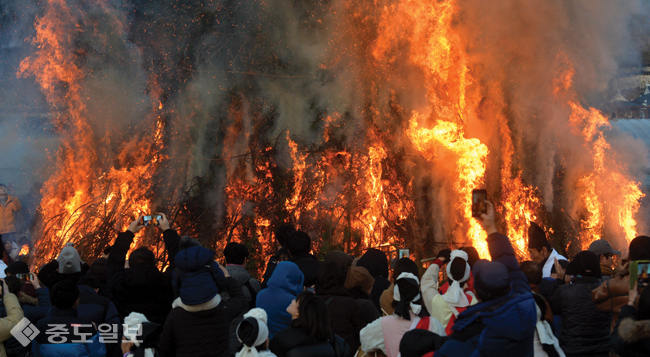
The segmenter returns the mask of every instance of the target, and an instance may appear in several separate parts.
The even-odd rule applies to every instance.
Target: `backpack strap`
[[[327,305],[329,305],[333,299],[334,297],[335,296],[331,296],[325,303]]]

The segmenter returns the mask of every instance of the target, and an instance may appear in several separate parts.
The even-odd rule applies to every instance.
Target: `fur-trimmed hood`
[[[633,343],[641,340],[650,338],[650,320],[640,320],[638,321],[630,317],[622,320],[620,323],[618,331],[620,337],[627,343]]]

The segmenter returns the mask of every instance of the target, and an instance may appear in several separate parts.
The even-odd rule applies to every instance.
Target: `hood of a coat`
[[[624,318],[620,323],[618,331],[619,335],[625,342],[629,343],[633,343],[642,340],[650,338],[650,320],[641,320],[637,321],[632,318]]]
[[[520,341],[530,337],[530,333],[536,324],[536,311],[534,299],[531,293],[521,294],[516,294],[512,293],[507,296],[494,300],[480,303],[472,307],[470,307],[459,315],[453,327],[453,330],[461,330],[468,326],[473,322],[479,320],[486,328],[496,332],[502,336],[508,336],[509,339]]]
[[[292,262],[284,261],[278,264],[267,284],[267,287],[285,290],[296,296],[303,290],[304,276],[302,272],[296,264]]]
[[[358,260],[357,265],[363,267],[367,269],[372,277],[376,277],[380,276],[388,279],[388,261],[385,253],[380,250],[373,248],[371,248]]]
[[[191,271],[195,271],[201,269],[205,266],[209,264],[214,260],[215,252],[209,249],[203,247],[195,246],[194,247],[188,248],[181,251],[176,255],[175,260],[176,266],[183,270],[187,272]]]

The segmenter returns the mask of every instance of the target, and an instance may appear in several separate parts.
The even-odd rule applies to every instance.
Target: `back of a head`
[[[331,329],[330,317],[325,302],[310,292],[306,291],[299,294],[297,298],[299,315],[297,321],[297,325],[311,338],[318,341],[325,341],[332,337],[333,333]]]
[[[468,257],[468,263],[471,269],[473,267],[474,263],[480,259],[480,256],[476,248],[472,246],[465,246],[467,247],[463,247],[460,249],[464,251],[467,253]]]
[[[346,276],[346,271],[337,263],[333,261],[323,263],[318,273],[318,277],[320,288],[326,290],[331,289],[335,287],[339,287],[344,285]]]
[[[375,279],[372,277],[366,268],[357,266],[350,268],[346,276],[345,288],[349,290],[354,298],[355,296],[354,290],[357,290],[363,293],[363,297],[368,299],[374,284]]]
[[[481,301],[489,301],[508,295],[511,289],[508,271],[506,267],[502,263],[484,260],[481,259],[476,262],[473,269],[474,275],[474,287],[477,298]]]
[[[417,265],[414,261],[407,257],[403,257],[396,262],[395,267],[393,273],[393,281],[402,273],[407,272],[412,274],[419,278],[420,277],[419,270]]]
[[[133,268],[141,266],[156,266],[156,260],[155,256],[153,252],[147,248],[142,247],[135,250],[130,254],[129,259],[129,264],[130,268]]]
[[[588,250],[578,253],[568,265],[566,270],[566,274],[571,275],[577,275],[585,277],[588,276],[590,277],[601,278],[602,274],[600,266],[600,261],[599,256],[595,253]]]
[[[278,226],[274,233],[275,239],[281,247],[287,248],[291,235],[296,231],[295,227],[291,224],[285,224]]]
[[[17,261],[10,263],[5,270],[5,274],[10,275],[23,274],[30,273],[28,264],[22,261]]]
[[[404,272],[397,276],[393,296],[394,300],[392,304],[395,309],[394,314],[404,319],[410,320],[410,312],[413,306],[412,304],[417,305],[422,305],[422,297],[420,293],[419,278],[409,272]],[[413,311],[414,313],[419,314],[419,311]]]
[[[64,310],[72,308],[78,299],[79,297],[79,290],[77,286],[73,281],[68,279],[64,279],[55,284],[50,291],[50,298],[52,305],[59,309]]]
[[[98,289],[102,287],[101,286],[100,282],[94,275],[90,274],[87,274],[83,276],[83,277],[79,279],[78,284],[80,286],[88,286],[94,289]]]
[[[629,247],[629,261],[644,260],[650,260],[650,237],[646,236],[638,236],[631,241]]]
[[[306,255],[310,253],[311,249],[311,239],[307,233],[300,231],[296,231],[291,234],[291,237],[288,243],[288,248],[292,256],[295,257]]]
[[[532,221],[528,231],[528,249],[536,249],[537,251],[541,251],[543,247],[546,247],[550,252],[551,246],[546,237],[546,234],[542,228]]]
[[[180,241],[179,247],[179,251],[181,251],[187,249],[191,247],[197,246],[201,247],[202,245],[199,241],[189,236],[183,236]]]
[[[304,285],[304,275],[300,269],[295,263],[287,261],[278,263],[267,283],[267,287],[285,290],[297,296],[303,289]]]
[[[94,260],[90,267],[89,274],[91,274],[97,278],[100,282],[102,281],[106,281],[107,279],[107,275],[108,259],[106,258],[98,258]]]
[[[223,253],[227,264],[234,264],[243,265],[245,261],[249,254],[248,248],[243,244],[235,242],[230,242],[225,246]]]
[[[369,248],[366,252],[357,262],[357,266],[365,267],[373,277],[379,277],[388,278],[388,260],[385,253],[383,251],[373,248]]]
[[[332,250],[326,254],[324,261],[325,262],[333,261],[340,265],[344,269],[349,269],[351,265],[354,258],[346,253],[342,251],[338,250]]]
[[[533,284],[538,285],[542,282],[543,276],[543,272],[541,266],[537,263],[533,261],[525,261],[520,264],[520,269],[526,276],[528,280],[529,284]]]
[[[460,281],[464,278],[467,268],[468,262],[462,259],[458,258],[453,260],[450,264],[450,271],[451,273],[449,277],[451,279],[454,281]]]
[[[22,285],[21,281],[15,276],[7,276],[4,280],[7,285],[8,288],[10,293],[17,295],[21,291]]]

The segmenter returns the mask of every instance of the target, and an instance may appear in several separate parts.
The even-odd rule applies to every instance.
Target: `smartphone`
[[[630,276],[630,288],[634,287],[635,282],[639,282],[637,288],[640,293],[650,282],[650,260],[640,260],[638,261],[631,261],[629,266]]]
[[[484,189],[474,189],[472,192],[472,217],[479,217],[483,214],[487,214],[487,203],[486,205],[487,197],[487,191]]]
[[[20,281],[25,282],[29,282],[31,279],[30,273],[17,273],[16,276]]]
[[[162,217],[161,215],[146,215],[144,216],[143,217],[143,225],[146,226],[158,226],[159,224],[159,222]]]
[[[404,257],[408,258],[410,257],[409,250],[410,249],[399,249],[398,254],[398,259],[400,259]]]

